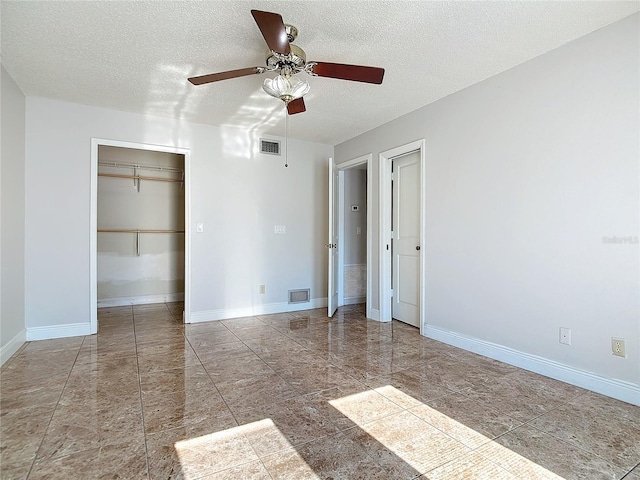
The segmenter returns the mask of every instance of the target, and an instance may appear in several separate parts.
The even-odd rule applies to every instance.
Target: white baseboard
[[[427,325],[425,329],[425,336],[429,338],[473,352],[512,365],[592,391],[636,405],[640,406],[640,386],[624,381],[607,378],[548,359],[468,336]]]
[[[131,297],[119,297],[102,299],[98,299],[97,304],[98,308],[107,307],[113,307],[135,305],[140,305],[160,303],[175,302],[184,301],[184,293],[174,293],[172,294],[166,294],[150,295]]]
[[[88,321],[87,323],[81,323],[57,325],[38,327],[28,327],[26,330],[26,341],[32,341],[62,338],[78,336],[91,335],[91,325]]]
[[[0,366],[2,365],[18,351],[24,344],[26,340],[26,331],[23,329],[3,346],[0,347]]]
[[[222,309],[196,312],[192,312],[187,323],[197,323],[201,322],[222,320],[249,316],[260,315],[298,311],[327,307],[327,298],[315,298],[309,302],[294,304],[290,304],[286,302],[256,305],[248,307],[231,309]]]
[[[373,320],[378,321],[380,321],[380,311],[377,309],[370,308],[370,314],[367,316]]]
[[[348,305],[365,303],[366,301],[366,296],[357,296],[353,297],[345,297],[344,300],[343,305]]]

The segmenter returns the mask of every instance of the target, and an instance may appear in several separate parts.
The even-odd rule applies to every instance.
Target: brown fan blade
[[[285,26],[280,14],[255,10],[250,10],[270,50],[281,54],[288,55],[290,51],[289,41],[287,36]]]
[[[264,72],[264,68],[260,67],[252,67],[248,68],[222,72],[188,78],[189,82],[195,85],[200,85],[208,83],[255,74],[259,74]]]
[[[292,115],[304,112],[306,111],[305,102],[304,104],[303,96],[299,98],[295,99],[287,104],[287,111],[289,115]]]
[[[367,83],[378,84],[382,83],[385,70],[382,68],[334,63],[320,62],[308,62],[315,64],[312,69],[313,73],[319,76]]]

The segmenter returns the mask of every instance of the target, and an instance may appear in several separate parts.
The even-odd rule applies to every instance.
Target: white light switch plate
[[[203,233],[204,231],[204,224],[202,223],[197,223],[196,228],[196,232],[199,233]]]
[[[284,225],[275,225],[274,228],[274,233],[277,234],[286,234],[286,226]]]

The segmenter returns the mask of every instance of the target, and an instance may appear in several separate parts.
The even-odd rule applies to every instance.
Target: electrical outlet
[[[571,329],[563,327],[560,327],[559,336],[559,342],[562,344],[571,345]]]
[[[611,344],[612,348],[612,352],[614,356],[618,356],[624,358],[626,358],[625,342],[624,339],[614,338],[612,338],[612,342]]]
[[[259,285],[259,294],[264,294],[266,293],[266,289],[265,285]]]

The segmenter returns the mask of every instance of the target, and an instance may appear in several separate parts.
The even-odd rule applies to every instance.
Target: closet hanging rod
[[[185,179],[174,179],[157,177],[153,177],[134,175],[114,174],[102,173],[98,173],[98,176],[117,178],[122,178],[138,180],[142,180],[161,181],[179,183],[183,183]]]
[[[154,165],[139,164],[127,163],[103,162],[98,162],[98,166],[109,167],[125,168],[132,169],[132,168],[139,169],[145,169],[152,170],[163,171],[183,174],[183,169],[172,167],[166,167]]]
[[[154,229],[98,229],[97,231],[100,233],[185,233],[185,230],[176,230]]]

